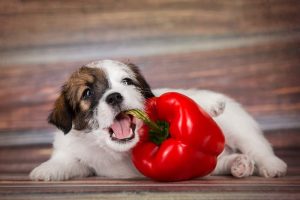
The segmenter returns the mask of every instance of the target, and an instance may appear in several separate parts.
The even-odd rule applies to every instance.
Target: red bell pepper
[[[214,170],[217,162],[217,156],[224,150],[224,137],[220,129],[213,119],[190,98],[179,93],[172,92],[164,94],[159,97],[154,97],[148,100],[146,104],[146,112],[149,118],[143,115],[140,111],[137,113],[133,110],[134,115],[144,119],[145,124],[141,129],[140,133],[141,139],[139,143],[133,148],[132,155],[132,160],[136,168],[144,175],[158,181],[178,181],[190,179],[207,175]]]

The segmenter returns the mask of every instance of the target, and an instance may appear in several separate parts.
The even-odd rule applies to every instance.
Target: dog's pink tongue
[[[111,127],[114,133],[114,137],[115,137],[119,139],[129,138],[131,135],[131,121],[130,117],[126,115],[127,116],[122,116],[122,118],[118,120],[115,120]]]

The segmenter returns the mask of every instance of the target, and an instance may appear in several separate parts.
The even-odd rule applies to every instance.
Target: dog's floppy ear
[[[137,80],[139,85],[138,85],[140,88],[144,97],[147,99],[148,98],[154,97],[154,94],[153,94],[149,85],[141,73],[139,69],[135,64],[131,63],[127,63],[127,64],[135,74]]]
[[[55,102],[54,107],[52,111],[48,117],[48,121],[49,123],[54,125],[61,130],[66,134],[71,130],[72,126],[72,120],[73,116],[71,107],[70,106],[65,97],[65,95],[63,91]]]

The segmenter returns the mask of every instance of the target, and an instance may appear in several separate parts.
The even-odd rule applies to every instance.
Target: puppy
[[[133,178],[142,176],[131,163],[130,154],[131,148],[135,146],[139,140],[138,130],[142,126],[142,122],[132,116],[124,114],[124,111],[131,109],[143,109],[145,100],[155,95],[159,95],[168,91],[174,91],[185,94],[194,100],[213,117],[224,133],[226,142],[225,150],[218,158],[218,164],[212,174],[217,175],[231,174],[236,177],[246,177],[255,174],[265,177],[280,177],[286,174],[287,166],[282,160],[275,156],[270,145],[263,135],[258,125],[250,115],[245,112],[237,102],[221,94],[204,90],[183,90],[163,89],[153,90],[153,93],[137,67],[132,64],[126,64],[110,60],[104,60],[88,64],[73,73],[67,82],[63,85],[61,93],[54,105],[54,109],[49,116],[49,122],[61,130],[55,133],[54,148],[51,158],[34,169],[30,174],[31,180],[41,180],[50,181],[66,180],[78,177],[85,177],[94,175],[112,178]]]

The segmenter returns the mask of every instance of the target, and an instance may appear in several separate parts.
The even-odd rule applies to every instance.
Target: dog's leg
[[[226,147],[224,151],[218,158],[218,160],[217,165],[215,169],[212,174],[213,175],[228,175],[230,174],[235,177],[240,178],[247,177],[252,175],[254,171],[254,161],[248,156],[244,154],[233,153],[229,152],[227,148]]]
[[[241,154],[237,155],[233,161],[233,162],[231,166],[231,173],[234,177],[238,177],[239,178],[251,176],[253,173],[255,168],[254,165],[254,161],[248,156],[244,154]]]
[[[248,155],[253,159],[254,159],[257,167],[256,173],[261,176],[266,177],[280,177],[285,175],[287,170],[287,166],[286,163],[279,158],[274,154],[271,146],[268,142],[263,136],[264,135],[257,135],[253,138],[244,138],[245,140],[243,141],[242,142],[243,138],[240,138],[241,143],[240,143],[239,147],[240,151],[245,153]]]
[[[269,177],[277,177],[284,176],[287,170],[287,166],[285,162],[284,162],[275,155],[270,144],[263,135],[262,131],[257,123],[238,103],[231,99],[221,94],[206,91],[198,93],[195,99],[204,109],[214,117],[214,113],[222,113],[222,112],[214,112],[219,110],[223,111],[223,114],[218,117],[214,118],[223,131],[225,136],[226,142],[231,148],[237,150],[243,154],[245,154],[255,161],[257,172],[260,176]],[[226,102],[226,108],[224,107]],[[222,109],[217,109],[221,107]]]
[[[224,111],[226,105],[225,101],[222,101],[222,99],[217,99],[216,101],[209,103],[205,104],[201,104],[204,106],[202,106],[205,111],[212,117],[216,117],[222,114]]]
[[[204,92],[200,92],[194,97],[192,97],[201,107],[202,108],[212,117],[216,117],[220,115],[224,112],[226,104],[226,100],[222,95],[214,93],[207,91],[202,91]]]
[[[53,181],[67,180],[72,178],[79,177],[86,177],[92,174],[92,170],[91,170],[77,159],[71,156],[72,155],[67,155],[63,153],[57,152],[55,152],[49,160],[43,163],[34,169],[30,174],[30,179],[34,180]]]
[[[274,153],[270,144],[263,135],[263,134],[257,122],[235,102],[232,101],[226,104],[226,109],[223,114],[215,119],[217,123],[221,126],[225,136],[227,145],[241,153],[248,155],[251,159],[255,161],[256,166],[258,175],[265,177],[277,177],[284,176],[286,173],[287,167],[286,163],[273,154]]]
[[[275,155],[269,142],[265,138],[257,122],[235,101],[221,94],[215,93],[208,91],[204,91],[194,94],[194,100],[211,115],[220,126],[224,133],[227,145],[228,145],[233,149],[237,150],[243,154],[247,155],[250,159],[254,161],[256,165],[258,175],[266,177],[276,177],[285,176],[287,169],[287,164],[284,162]],[[232,173],[236,173],[238,177],[238,170],[233,170]],[[235,156],[229,156],[230,159]],[[244,161],[245,159],[239,159]]]

